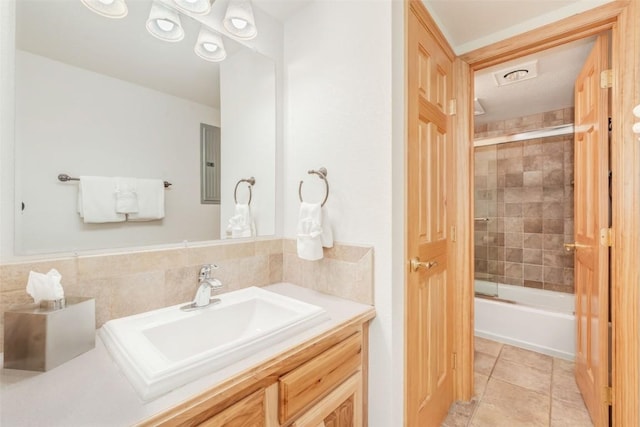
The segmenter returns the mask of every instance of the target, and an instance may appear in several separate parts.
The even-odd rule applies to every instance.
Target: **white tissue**
[[[44,274],[32,271],[30,271],[26,288],[26,292],[33,298],[35,303],[38,303],[43,300],[58,300],[64,298],[64,291],[61,282],[62,275],[55,269],[51,269],[48,273]]]

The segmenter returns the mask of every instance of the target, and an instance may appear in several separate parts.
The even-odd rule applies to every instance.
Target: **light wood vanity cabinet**
[[[241,373],[222,384],[178,406],[144,422],[143,426],[265,427],[366,427],[366,372],[368,360],[368,322],[373,316],[373,310],[357,322],[352,322],[272,358],[261,365]]]

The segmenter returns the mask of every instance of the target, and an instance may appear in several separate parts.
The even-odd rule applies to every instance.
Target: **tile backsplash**
[[[73,296],[96,297],[96,328],[111,319],[190,301],[195,295],[199,270],[202,264],[215,263],[220,267],[214,274],[225,285],[224,292],[251,286],[260,286],[286,281],[363,303],[372,304],[373,286],[373,248],[336,244],[334,248],[325,250],[325,259],[313,262],[295,260],[295,240],[261,239],[248,242],[221,242],[184,248],[151,250],[100,255],[92,255],[5,264],[0,265],[0,349],[2,344],[4,313],[9,307],[33,302],[25,290],[29,271],[46,272],[53,267],[62,274],[62,282],[66,295]],[[308,277],[323,278],[311,282]]]

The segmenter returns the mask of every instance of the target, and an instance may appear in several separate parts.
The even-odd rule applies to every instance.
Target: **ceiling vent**
[[[537,77],[537,61],[538,60],[516,65],[511,67],[494,72],[493,76],[498,87],[519,82]]]

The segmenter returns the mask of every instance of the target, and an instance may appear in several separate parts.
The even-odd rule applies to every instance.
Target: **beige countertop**
[[[145,402],[140,398],[108,354],[101,340],[97,338],[95,348],[45,373],[4,369],[0,372],[0,425],[9,427],[34,426],[62,426],[66,427],[81,426],[125,426],[137,423],[166,410],[217,385],[249,368],[257,366],[275,356],[329,331],[355,318],[369,314],[373,317],[373,307],[328,295],[287,283],[280,283],[263,287],[265,289],[323,307],[329,315],[329,320],[313,327],[304,332],[236,362],[222,369],[191,382],[153,400]],[[214,332],[216,327],[224,327],[224,325],[211,325],[211,330],[202,333]]]

